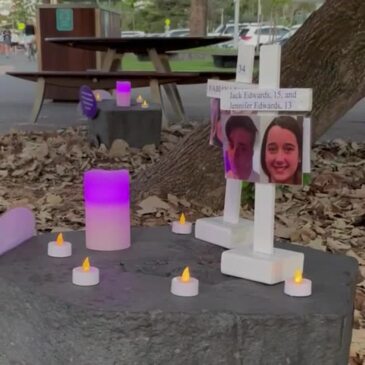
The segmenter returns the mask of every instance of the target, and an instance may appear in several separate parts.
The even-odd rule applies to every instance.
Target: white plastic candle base
[[[192,232],[192,223],[190,222],[185,222],[184,224],[180,224],[180,222],[178,221],[174,221],[172,224],[172,232],[178,234],[191,234]]]
[[[229,249],[251,245],[253,241],[253,234],[254,222],[249,220],[240,218],[237,224],[228,223],[223,220],[223,217],[214,217],[210,218],[202,218],[197,220],[195,226],[195,238]]]
[[[195,296],[199,294],[199,282],[196,278],[190,277],[189,281],[188,282],[184,282],[182,281],[180,276],[178,277],[174,277],[171,282],[171,293],[175,295],[180,296],[188,297]]]
[[[82,267],[81,266],[73,269],[72,274],[72,283],[76,285],[83,286],[91,286],[96,285],[98,284],[100,280],[99,273],[99,269],[95,267],[90,267],[90,271],[84,271]]]
[[[224,274],[250,280],[272,285],[293,277],[293,273],[297,270],[303,270],[304,258],[304,254],[297,252],[275,248],[273,254],[271,255],[259,253],[253,251],[252,247],[244,247],[223,252],[221,260],[221,272]]]
[[[297,297],[306,297],[311,295],[312,293],[312,281],[308,279],[303,278],[301,282],[299,283],[294,282],[294,278],[289,279],[285,280],[284,289],[284,293],[290,296]]]
[[[59,258],[68,257],[72,255],[72,246],[70,242],[65,241],[61,244],[63,245],[59,245],[54,241],[48,243],[48,255],[52,257],[57,257]]]

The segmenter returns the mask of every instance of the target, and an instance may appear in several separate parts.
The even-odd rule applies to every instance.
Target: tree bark
[[[305,23],[283,48],[281,87],[313,88],[313,140],[317,139],[335,122],[365,96],[365,0],[327,0],[325,4],[311,15]],[[134,198],[138,199],[141,193],[146,192],[162,196],[171,193],[208,204],[212,207],[221,207],[224,197],[224,180],[221,148],[208,146],[209,125],[202,125],[179,143],[174,151],[149,169],[138,176],[134,184],[135,191]]]
[[[145,194],[166,197],[168,193],[204,204],[215,209],[222,205],[222,198],[224,198],[224,185],[223,154],[222,149],[209,145],[209,135],[210,125],[206,124],[202,124],[180,141],[172,151],[166,157],[138,175],[136,179],[133,183],[132,198],[133,202],[139,201]],[[204,196],[204,199],[199,198]]]
[[[325,4],[311,15],[305,23],[283,47],[281,87],[313,88],[313,108],[312,112],[314,140],[318,139],[333,124],[365,96],[365,2],[361,0],[327,0]]]
[[[190,15],[189,23],[190,35],[195,36],[206,36],[207,20],[208,5],[207,0],[191,0]]]

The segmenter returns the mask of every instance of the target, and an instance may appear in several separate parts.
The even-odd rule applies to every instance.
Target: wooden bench
[[[83,85],[87,85],[93,89],[114,89],[117,80],[129,80],[133,87],[143,87],[150,86],[152,100],[161,105],[164,111],[160,88],[160,85],[173,84],[193,84],[206,83],[208,79],[214,78],[226,80],[230,80],[235,78],[235,72],[210,71],[198,72],[172,72],[142,71],[125,71],[113,72],[91,71],[42,71],[38,72],[7,72],[8,75],[37,83],[36,91],[36,95],[31,116],[31,120],[34,124],[37,120],[43,104],[44,100],[45,91],[48,85],[52,85],[78,89]],[[176,101],[179,105],[171,105],[175,109],[182,108],[182,103],[180,99]]]

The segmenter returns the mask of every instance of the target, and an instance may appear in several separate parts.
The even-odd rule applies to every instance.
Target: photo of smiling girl
[[[303,130],[302,118],[296,118],[289,116],[279,116],[271,121],[264,134],[261,147],[261,165],[263,172],[267,175],[269,183],[284,184],[294,184],[298,185],[302,184],[302,178]]]

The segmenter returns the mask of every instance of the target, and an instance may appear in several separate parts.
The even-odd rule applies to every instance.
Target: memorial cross
[[[292,276],[295,270],[303,270],[304,257],[302,253],[274,248],[273,242],[274,236],[275,196],[275,184],[255,183],[255,202],[254,225],[253,246],[240,247],[224,252],[222,256],[221,269],[222,273],[274,285]],[[259,88],[255,90],[249,89],[240,89],[232,87],[222,92],[221,97],[221,108],[228,110],[254,111],[260,110],[260,121],[271,120],[280,111],[310,111],[312,104],[312,89],[280,89],[281,47],[277,45],[261,46],[260,55]],[[310,133],[307,129],[304,133],[305,138],[309,138]],[[305,124],[303,128],[309,128]]]
[[[227,248],[232,248],[252,243],[253,231],[253,222],[239,217],[241,204],[241,197],[242,183],[240,180],[227,178],[226,182],[225,199],[223,217],[203,218],[197,220],[195,227],[195,237],[202,240]],[[255,46],[245,46],[241,43],[238,48],[238,59],[236,73],[236,83],[217,80],[208,80],[207,91],[207,96],[220,99],[222,92],[226,89],[231,90],[252,88],[256,86],[252,82],[254,64]]]

